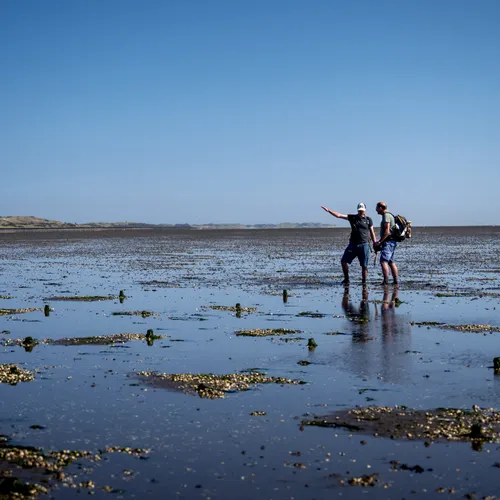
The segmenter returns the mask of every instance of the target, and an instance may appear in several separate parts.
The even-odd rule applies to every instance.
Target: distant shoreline
[[[0,230],[8,230],[12,229],[19,230],[34,230],[41,229],[60,230],[119,229],[179,229],[196,230],[239,229],[275,229],[314,228],[330,228],[336,226],[333,224],[326,224],[315,222],[284,222],[276,224],[253,224],[225,223],[217,224],[213,223],[199,224],[178,223],[176,224],[157,224],[138,222],[120,221],[122,222],[100,222],[78,223],[71,223],[41,218],[33,216],[0,216]]]
[[[269,230],[328,229],[349,229],[349,225],[326,224],[315,222],[284,222],[276,224],[241,224],[237,223],[217,224],[213,223],[203,224],[158,224],[135,222],[110,222],[70,223],[30,216],[10,216],[4,217],[0,216],[0,232],[19,231],[101,231],[106,230],[113,231],[134,230],[193,231]],[[458,228],[495,228],[497,225],[476,225],[426,226],[413,225],[414,228],[437,228],[441,227]]]
[[[171,230],[197,231],[232,230],[243,230],[290,229],[326,229],[345,228],[344,226],[326,225],[269,225],[218,225],[119,225],[95,225],[56,225],[52,226],[48,225],[44,226],[4,226],[0,225],[0,231],[38,230],[61,230],[65,231],[78,230]]]
[[[211,227],[197,226],[166,226],[162,225],[140,226],[80,226],[76,225],[69,227],[65,226],[25,227],[5,227],[0,226],[0,234],[28,232],[101,232],[105,231],[114,232],[124,232],[122,231],[141,232],[147,231],[154,232],[218,232],[225,231],[229,232],[246,231],[289,231],[302,230],[306,231],[317,230],[331,230],[350,231],[349,226],[327,226],[317,227],[313,226],[291,227],[283,227],[267,225],[262,227],[257,227],[251,226],[241,227],[215,226]],[[496,225],[473,225],[457,226],[413,226],[413,230],[436,231],[443,229],[449,230],[484,229],[489,229],[500,232],[500,226]]]

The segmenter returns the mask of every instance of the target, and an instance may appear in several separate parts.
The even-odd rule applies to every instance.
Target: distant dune
[[[73,224],[64,223],[59,221],[40,218],[33,216],[5,216],[0,218],[0,228],[55,228],[72,227],[75,225]]]
[[[289,228],[322,228],[335,227],[332,225],[309,222],[311,223],[291,223],[287,222],[278,224],[257,224],[253,225],[233,224],[204,224],[200,225],[180,224],[153,224],[137,222],[94,222],[82,224],[70,223],[46,219],[33,216],[0,216],[0,229],[77,229],[110,228],[166,228],[189,229],[197,230],[204,229],[244,229]]]

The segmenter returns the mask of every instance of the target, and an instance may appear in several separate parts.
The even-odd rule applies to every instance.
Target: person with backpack
[[[375,243],[376,239],[372,219],[366,215],[366,207],[364,203],[359,203],[357,207],[357,214],[342,214],[331,210],[324,206],[320,207],[336,218],[348,220],[351,226],[351,231],[349,243],[341,259],[341,263],[344,276],[343,285],[349,285],[349,264],[357,257],[362,269],[362,281],[365,285],[368,274],[368,265],[370,253],[370,239]]]
[[[389,285],[389,273],[392,273],[393,283],[398,284],[399,278],[398,269],[394,261],[394,255],[397,244],[396,240],[392,235],[396,224],[394,215],[387,210],[387,204],[384,202],[378,202],[376,206],[377,213],[382,216],[380,234],[380,239],[374,243],[374,249],[376,252],[380,252],[380,261],[383,277],[382,285]]]

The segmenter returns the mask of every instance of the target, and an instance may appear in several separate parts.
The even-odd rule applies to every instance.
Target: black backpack
[[[395,223],[391,230],[391,238],[396,241],[400,242],[406,239],[411,238],[411,221],[408,221],[403,215],[399,215],[394,216]]]

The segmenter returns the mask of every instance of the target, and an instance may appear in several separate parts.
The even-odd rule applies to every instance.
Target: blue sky
[[[0,215],[31,215],[70,222],[135,221],[158,223],[219,223],[338,222],[319,208],[321,204],[341,212],[354,212],[358,201],[364,201],[378,222],[374,208],[377,200],[385,200],[393,212],[404,214],[417,225],[498,224],[498,196],[500,180],[500,4],[498,0],[251,0],[134,0],[3,0],[0,4],[0,159],[2,173]]]

